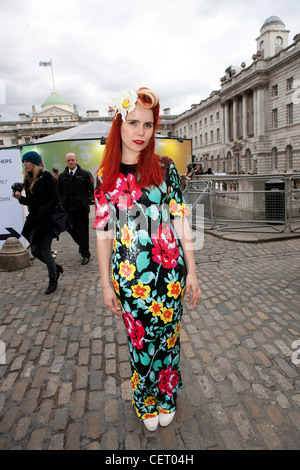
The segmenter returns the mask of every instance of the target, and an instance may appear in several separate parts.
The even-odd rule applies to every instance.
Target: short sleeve
[[[97,174],[95,178],[94,200],[95,204],[95,220],[93,226],[94,229],[99,230],[106,231],[114,228],[115,212],[114,208],[104,192],[100,188],[102,181],[101,174]]]
[[[167,181],[168,191],[168,202],[171,218],[181,218],[190,214],[190,211],[185,202],[181,187],[178,173],[175,165],[171,159],[168,171]]]

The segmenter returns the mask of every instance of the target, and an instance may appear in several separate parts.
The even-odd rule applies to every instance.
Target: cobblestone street
[[[203,296],[196,310],[186,304],[181,337],[182,354],[181,367],[184,387],[179,393],[176,418],[170,426],[149,433],[138,419],[131,404],[131,383],[128,348],[122,320],[113,316],[103,305],[96,254],[95,233],[90,231],[92,258],[88,265],[82,266],[77,247],[68,234],[62,234],[59,242],[55,241],[52,248],[57,250],[57,262],[65,267],[57,291],[48,297],[43,294],[47,285],[46,268],[37,260],[32,260],[31,266],[22,271],[0,272],[0,339],[6,350],[6,362],[0,366],[0,449],[24,450],[37,449],[124,450],[299,449],[300,443],[300,238],[260,243],[243,243],[222,239],[205,232],[204,248],[195,254],[199,281]]]

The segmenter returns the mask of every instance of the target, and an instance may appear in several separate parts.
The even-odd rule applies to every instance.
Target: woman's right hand
[[[104,303],[107,308],[115,314],[120,317],[122,317],[122,310],[119,302],[115,292],[111,286],[106,286],[106,287],[102,289],[103,293]]]
[[[18,191],[14,192],[13,191],[12,195],[14,198],[19,199],[20,199],[21,195],[22,194]]]

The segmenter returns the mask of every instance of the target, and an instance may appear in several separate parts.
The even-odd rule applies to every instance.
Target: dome
[[[269,16],[265,21],[261,29],[262,29],[267,26],[272,25],[279,24],[284,27],[286,27],[285,26],[282,20],[277,16]]]
[[[66,99],[61,96],[56,92],[53,92],[45,101],[42,106],[42,107],[51,105],[52,106],[57,104],[58,105],[65,105],[70,106]]]

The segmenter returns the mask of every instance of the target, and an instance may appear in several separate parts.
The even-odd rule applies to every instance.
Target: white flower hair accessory
[[[138,94],[133,90],[123,90],[119,95],[115,96],[114,101],[117,103],[111,107],[111,108],[116,110],[116,114],[121,114],[122,118],[123,121],[126,122],[126,118],[127,114],[131,112],[135,109],[136,103],[138,99]]]

